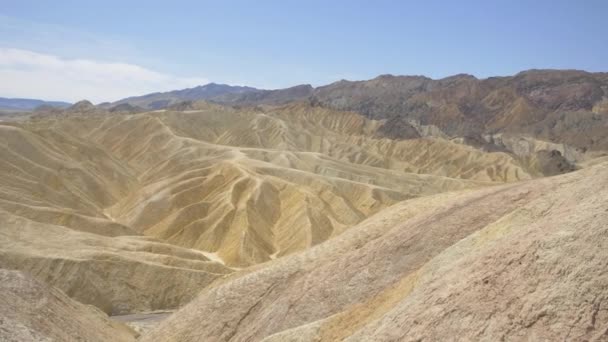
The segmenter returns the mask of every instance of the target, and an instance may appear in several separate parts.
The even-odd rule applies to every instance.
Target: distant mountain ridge
[[[341,81],[315,89],[309,100],[313,104],[333,109],[355,111],[369,118],[386,120],[385,125],[394,139],[401,132],[409,132],[404,129],[395,132],[391,127],[416,124],[435,127],[450,137],[474,137],[489,141],[495,136],[506,133],[522,134],[549,141],[566,143],[582,150],[605,150],[608,146],[608,138],[605,133],[608,128],[608,73],[593,73],[576,70],[529,70],[510,76],[478,79],[471,75],[462,74],[436,80],[421,76],[401,76],[383,75],[368,81]]]
[[[224,84],[211,83],[187,89],[153,93],[141,96],[130,97],[111,103],[100,104],[101,107],[108,108],[123,104],[127,104],[148,109],[158,109],[165,108],[183,101],[209,100],[215,97],[231,94],[242,94],[259,91],[258,89],[244,86],[233,86]]]
[[[59,101],[46,101],[37,99],[15,98],[6,98],[0,97],[0,110],[28,111],[34,110],[38,107],[43,106],[47,106],[61,108],[66,108],[71,106],[71,103]]]
[[[461,137],[468,141],[477,141],[479,145],[489,144],[493,148],[501,147],[502,134],[509,133],[530,136],[547,141],[565,143],[581,151],[608,149],[608,138],[604,133],[608,128],[608,73],[594,73],[577,70],[527,70],[512,76],[491,77],[482,79],[466,74],[460,74],[440,79],[433,79],[423,76],[397,76],[385,74],[369,80],[359,81],[343,80],[315,88],[309,85],[301,85],[285,89],[269,90],[215,84],[165,93],[159,93],[121,100],[111,105],[126,103],[146,109],[170,108],[180,102],[201,100],[235,106],[282,105],[291,102],[306,102],[312,105],[337,110],[354,111],[372,119],[383,120],[385,125],[378,132],[392,139],[409,139],[421,136]]]
[[[245,105],[268,104],[279,105],[288,103],[294,101],[300,101],[308,98],[313,95],[315,88],[308,84],[304,84],[282,89],[270,90],[262,90],[258,89],[254,91],[236,94],[234,93],[224,94],[208,99],[214,102],[225,104]]]

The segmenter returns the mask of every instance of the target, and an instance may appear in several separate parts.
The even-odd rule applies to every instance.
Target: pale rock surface
[[[602,301],[608,294],[608,278],[606,274],[608,233],[608,164],[604,163],[565,175],[476,190],[438,195],[402,202],[368,219],[339,236],[309,250],[268,263],[263,267],[232,276],[203,291],[199,297],[143,337],[143,341],[331,341],[346,339],[356,341],[482,340],[605,340],[608,326],[608,312]]]
[[[139,236],[129,236],[109,237],[77,231],[60,226],[40,223],[0,210],[0,268],[26,271],[37,279],[60,289],[73,298],[83,303],[94,305],[108,314],[117,314],[175,308],[187,303],[203,288],[216,279],[224,276],[233,271],[221,264],[208,259],[200,252],[182,248]]]
[[[197,110],[182,112],[171,111],[123,115],[79,115],[75,113],[41,118],[20,124],[0,126],[7,149],[1,151],[6,165],[0,169],[0,207],[11,213],[36,221],[109,236],[144,234],[183,247],[201,250],[230,267],[242,268],[301,251],[338,235],[364,219],[402,200],[447,191],[465,189],[530,178],[537,174],[506,153],[489,153],[441,139],[418,139],[403,141],[377,138],[375,134],[381,123],[350,112],[341,112],[295,104],[280,107],[236,109],[201,103]]]

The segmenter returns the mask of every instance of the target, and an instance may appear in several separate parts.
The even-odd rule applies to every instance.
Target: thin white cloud
[[[0,97],[20,97],[56,100],[76,101],[86,99],[96,102],[113,101],[129,96],[140,95],[152,92],[185,88],[207,83],[208,79],[192,77],[180,77],[155,71],[133,64],[109,62],[84,59],[67,59],[52,55],[27,50],[10,48],[0,48]]]

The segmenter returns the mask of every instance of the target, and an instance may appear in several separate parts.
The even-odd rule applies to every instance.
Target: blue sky
[[[0,96],[31,97],[73,101],[85,97],[97,102],[155,91],[162,91],[209,82],[249,85],[264,88],[279,88],[305,83],[320,85],[343,79],[369,79],[381,74],[416,74],[439,78],[459,73],[469,73],[479,77],[513,74],[529,68],[572,68],[593,71],[608,71],[608,0],[451,1],[315,1],[127,1],[55,1],[0,0]]]

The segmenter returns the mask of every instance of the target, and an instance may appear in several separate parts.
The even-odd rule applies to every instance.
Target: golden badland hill
[[[145,341],[296,341],[450,339],[457,335],[465,339],[602,339],[608,319],[602,303],[608,284],[603,269],[608,259],[604,244],[608,219],[608,166],[596,151],[578,151],[568,145],[523,134],[503,134],[491,138],[500,140],[504,150],[488,151],[464,137],[452,138],[435,133],[438,127],[417,125],[418,136],[409,139],[391,138],[384,130],[388,119],[372,120],[356,113],[302,103],[238,108],[204,103],[190,103],[181,107],[133,114],[78,107],[66,111],[35,115],[30,120],[0,123],[0,267],[8,288],[1,298],[0,337],[67,340],[68,336],[85,340],[134,339],[134,331],[104,316],[182,308],[159,326],[141,337]],[[65,318],[39,321],[30,318],[35,307]],[[578,171],[546,178],[572,169],[553,165],[566,157]],[[33,302],[33,297],[50,298]]]

